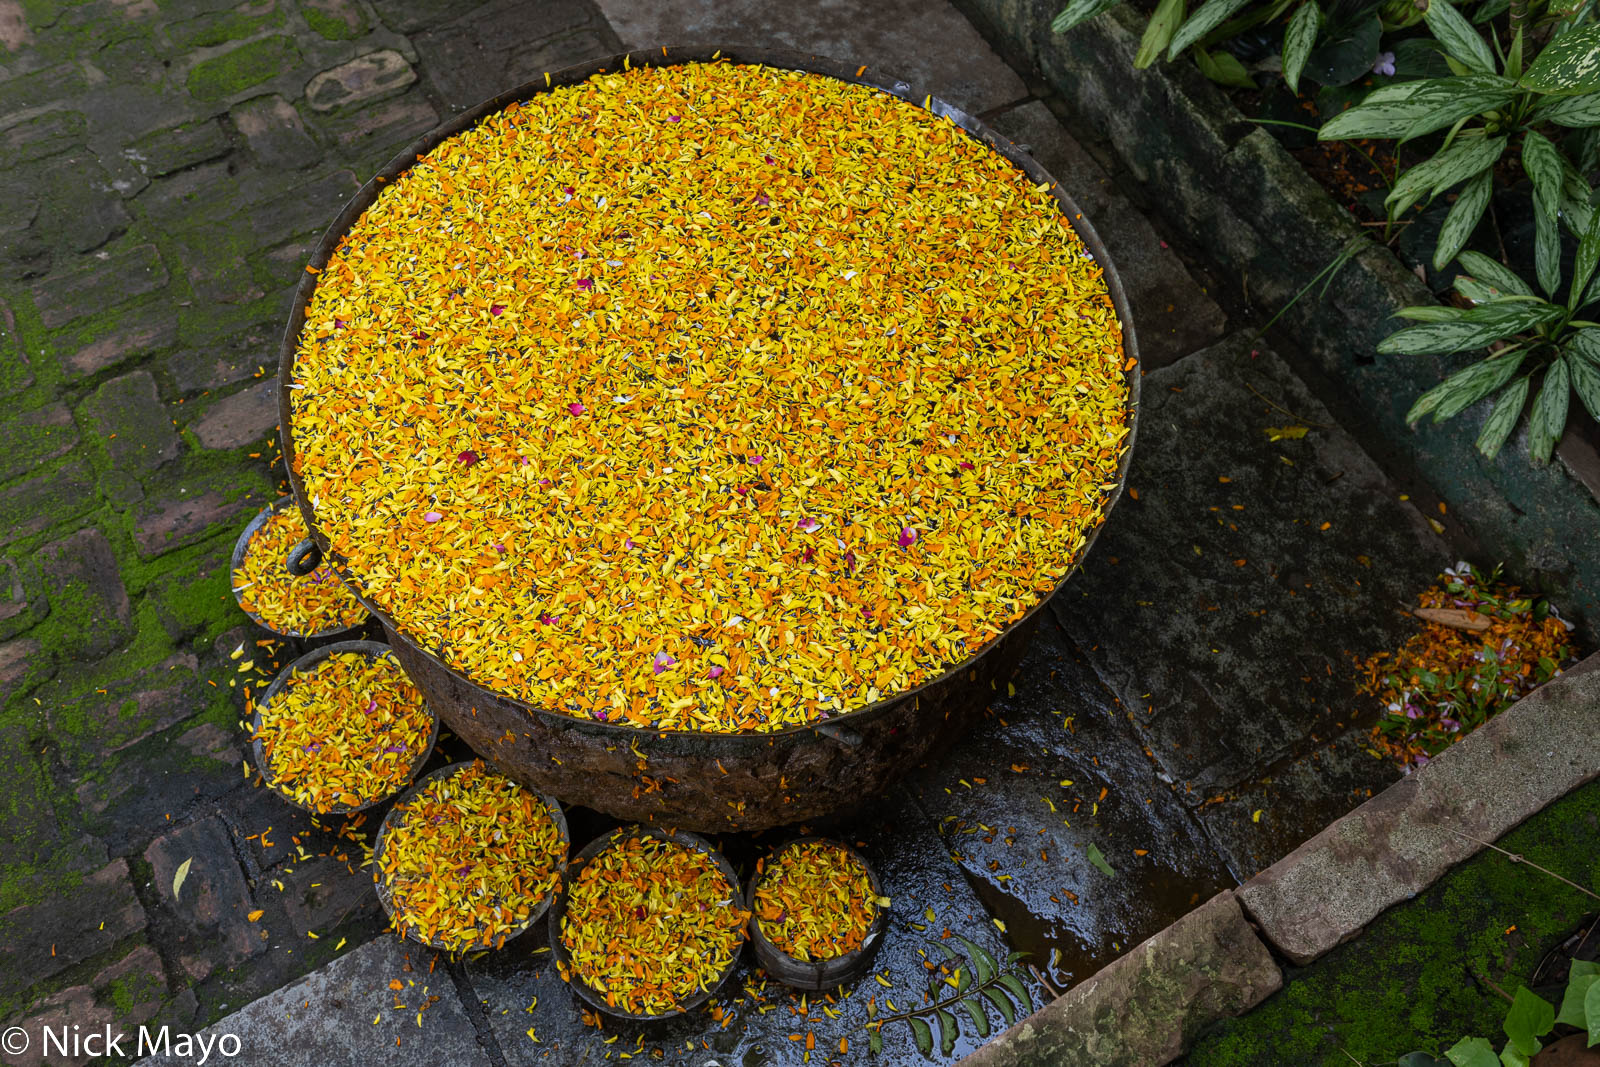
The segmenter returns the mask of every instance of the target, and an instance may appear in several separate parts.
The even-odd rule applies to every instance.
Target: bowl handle
[[[308,538],[300,542],[289,551],[286,560],[286,566],[290,574],[297,577],[304,577],[315,571],[321,564],[323,554],[321,548],[312,540]]]

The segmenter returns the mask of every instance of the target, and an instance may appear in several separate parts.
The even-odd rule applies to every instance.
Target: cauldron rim
[[[757,46],[700,45],[638,49],[567,66],[496,96],[452,118],[408,144],[351,196],[319,241],[296,288],[288,325],[279,349],[278,388],[280,446],[290,492],[302,512],[309,535],[357,599],[381,622],[392,643],[398,641],[475,693],[522,708],[528,715],[553,720],[553,724],[616,739],[644,736],[691,738],[732,745],[768,743],[790,735],[846,731],[930,690],[958,682],[962,673],[1024,626],[1055,597],[1083,564],[1125,488],[1136,440],[1142,368],[1130,308],[1116,268],[1092,223],[1052,175],[1028,153],[964,110],[868,66],[852,65],[806,52]],[[886,695],[868,706],[799,725],[763,731],[668,730],[570,715],[488,687],[411,639],[392,616],[366,596],[317,524],[314,508],[295,469],[291,393],[296,349],[318,276],[349,229],[376,200],[383,187],[414,165],[419,157],[509,105],[604,73],[637,67],[663,67],[718,60],[807,72],[877,89],[948,119],[978,142],[1008,160],[1037,185],[1047,185],[1067,221],[1097,263],[1122,329],[1127,432],[1113,488],[1105,499],[1098,522],[1086,534],[1083,547],[1052,589],[992,638],[960,660],[915,687]]]

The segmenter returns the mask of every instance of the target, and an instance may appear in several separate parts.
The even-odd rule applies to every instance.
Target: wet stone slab
[[[969,938],[1002,958],[1008,947],[923,813],[903,791],[897,791],[876,807],[877,816],[814,828],[852,843],[875,865],[892,904],[889,928],[872,970],[891,984],[886,987],[871,975],[832,995],[801,996],[765,978],[747,948],[739,969],[712,1006],[649,1029],[605,1018],[602,1029],[583,1024],[581,1001],[565,986],[551,961],[544,924],[502,950],[466,964],[467,976],[509,1065],[597,1063],[625,1052],[647,1062],[694,1064],[785,1065],[801,1063],[808,1033],[812,1036],[811,1064],[856,1064],[867,1060],[867,1000],[874,997],[882,1013],[920,1006],[928,982],[924,959],[943,959],[927,942],[948,930]],[[969,1018],[962,1014],[961,1034],[950,1053],[922,1058],[904,1024],[895,1024],[884,1031],[884,1054],[871,1061],[881,1065],[953,1063],[982,1044]],[[765,848],[743,835],[720,842],[743,877]],[[587,841],[581,814],[574,831],[575,847]],[[997,1031],[1004,1027],[997,1013],[990,1009],[989,1020]],[[1029,993],[1040,1003],[1040,987],[1030,982]],[[769,834],[768,846],[782,839]]]
[[[413,963],[417,952],[405,948],[391,937],[383,937],[350,951],[335,962],[260,999],[204,1030],[204,1037],[218,1042],[225,1033],[238,1037],[239,1053],[226,1059],[227,1063],[265,1067],[327,1067],[334,1064],[386,1063],[387,1067],[486,1067],[493,1062],[478,1043],[476,1032],[464,1011],[447,972],[440,968],[431,977]],[[194,1063],[195,1057],[152,1057],[139,1061],[141,1067],[163,1067]]]
[[[599,0],[599,5],[627,49],[653,48],[659,45],[713,45],[754,44],[798,50],[841,61],[866,64],[881,74],[909,81],[919,93],[931,93],[976,115],[1023,98],[1028,94],[1020,78],[1003,62],[955,7],[942,1],[910,3],[901,0],[864,4],[841,0],[796,4],[765,0],[687,0],[670,4],[652,0]]]
[[[1096,679],[1091,668],[1066,643],[1058,625],[1046,617],[1010,686],[995,694],[988,716],[948,754],[911,779],[908,787],[937,824],[945,844],[991,912],[1006,924],[1009,939],[1059,990],[1079,981],[1233,882],[1192,815],[1156,771],[1122,709]],[[1091,845],[1112,873],[1101,870],[1090,858]]]
[[[1329,743],[1367,702],[1354,692],[1355,660],[1397,644],[1412,627],[1395,609],[1427,585],[1454,554],[1274,353],[1239,336],[1147,375],[1129,490],[1108,521],[1085,567],[1052,604],[1064,628],[1132,718],[1139,736],[1188,804],[1197,806],[1268,776],[1274,767]],[[1295,802],[1320,813],[1319,826],[1352,806],[1348,782],[1310,774]],[[1227,850],[1240,858],[1257,854],[1241,841]]]

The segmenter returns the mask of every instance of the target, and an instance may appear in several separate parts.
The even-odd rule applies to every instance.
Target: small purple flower
[[[403,743],[389,746],[382,750],[388,754],[399,754],[407,751],[407,746]]]
[[[1395,58],[1395,52],[1381,52],[1378,56],[1371,73],[1387,76],[1392,76],[1396,75]]]

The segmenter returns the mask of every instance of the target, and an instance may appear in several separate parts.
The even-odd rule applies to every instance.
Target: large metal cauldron
[[[294,356],[316,278],[307,272],[300,283],[280,353],[280,434],[293,494],[303,513],[312,538],[385,629],[401,664],[447,725],[492,765],[533,789],[625,819],[706,832],[756,830],[825,816],[859,805],[960,735],[1013,672],[1036,627],[1040,604],[969,659],[915,689],[821,723],[764,734],[661,732],[573,718],[482,688],[409,639],[382,609],[365,598],[342,557],[332,552],[293,466],[295,453],[290,401]],[[310,265],[324,268],[342,236],[391,181],[434,147],[508,104],[624,66],[669,65],[723,59],[806,71],[880,89],[946,117],[1040,183],[1048,184],[1068,220],[1101,267],[1123,334],[1125,354],[1138,357],[1128,302],[1106,250],[1089,222],[1036,161],[977,119],[907,83],[817,56],[765,48],[697,48],[641,50],[572,66],[494,98],[432,131],[405,149],[351,198],[313,251]],[[1135,363],[1127,373],[1129,437],[1107,513],[1120,496],[1130,462],[1139,393],[1139,368]]]

